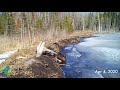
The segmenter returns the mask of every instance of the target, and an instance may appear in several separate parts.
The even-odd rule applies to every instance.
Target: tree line
[[[15,34],[17,34],[21,35],[21,39],[25,37],[25,36],[29,36],[30,37],[35,35],[35,33],[42,31],[46,31],[50,29],[59,30],[65,30],[70,33],[76,30],[87,31],[85,30],[98,31],[99,33],[103,32],[107,32],[112,31],[117,32],[115,31],[120,31],[120,13],[118,12],[91,12],[84,14],[86,13],[74,12],[1,12],[0,17],[0,34],[4,34],[2,35],[11,37]]]

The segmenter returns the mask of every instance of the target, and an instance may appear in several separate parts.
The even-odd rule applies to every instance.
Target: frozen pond
[[[116,33],[114,34],[103,34],[95,35],[95,37],[94,37],[83,39],[82,38],[80,44],[70,45],[62,49],[62,51],[66,57],[67,61],[67,64],[62,68],[64,72],[66,78],[120,78],[120,33]]]

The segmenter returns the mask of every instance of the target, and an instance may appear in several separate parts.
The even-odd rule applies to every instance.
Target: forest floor
[[[7,59],[6,61],[0,64],[0,71],[4,70],[2,69],[4,68],[8,65],[10,66],[12,71],[9,75],[8,77],[11,78],[64,78],[63,73],[61,67],[61,63],[57,62],[56,63],[56,58],[55,56],[51,56],[47,54],[42,54],[42,56],[38,58],[35,57],[36,53],[36,46],[34,47],[32,47],[28,49],[19,49],[18,52],[17,52],[13,55],[8,58]],[[63,64],[65,64],[65,56],[61,55],[60,51],[61,49],[62,48],[66,46],[71,44],[80,42],[80,38],[83,37],[81,38],[90,37],[94,34],[93,33],[89,31],[85,31],[83,32],[74,32],[70,34],[69,34],[65,37],[57,38],[51,41],[47,40],[46,43],[46,47],[58,53],[58,57],[63,60]]]

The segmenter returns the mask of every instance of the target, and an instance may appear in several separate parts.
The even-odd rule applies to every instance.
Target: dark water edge
[[[81,43],[86,42],[84,43],[88,42],[84,40],[86,40],[86,38],[81,38],[79,44],[70,45],[65,47],[61,49],[61,52],[66,56],[67,64],[63,67],[62,68],[64,72],[64,77],[67,78],[120,78],[120,61],[118,60],[118,62],[117,59],[118,59],[120,59],[120,58],[119,58],[120,54],[119,48],[115,49],[117,48],[107,48],[106,45],[100,46],[98,45],[97,52],[93,50],[94,51],[84,51],[84,48],[81,52],[81,47],[79,50],[79,45]],[[106,53],[107,56],[105,56],[105,54],[101,51],[99,51],[99,48],[102,50],[102,49],[108,53],[108,56]],[[115,36],[113,33],[113,40],[114,42],[116,39],[115,37],[118,37],[120,36],[120,34],[119,34]],[[106,39],[105,37],[106,40],[109,39],[110,36],[112,36],[111,34],[104,34],[109,36]],[[102,36],[102,35],[104,36],[102,33],[101,36],[99,35],[94,38],[98,37],[98,38]],[[92,50],[91,46],[90,49],[89,47],[85,47],[86,49],[89,48],[88,49]],[[112,56],[113,54],[115,58],[118,58],[116,59],[114,59]],[[108,40],[108,42],[112,40],[111,38],[110,40]],[[104,47],[106,48],[101,48],[101,47],[105,46]],[[108,58],[110,59],[111,57],[111,60],[108,60]],[[70,48],[71,49],[66,49],[66,48]],[[111,54],[110,56],[109,54],[110,52]],[[119,39],[118,42],[120,39],[120,38],[117,38]],[[98,72],[102,71],[101,72],[101,73]],[[109,44],[108,46],[110,46]],[[75,49],[77,50],[74,50]],[[118,54],[115,54],[116,53]],[[104,58],[101,58],[102,57]]]

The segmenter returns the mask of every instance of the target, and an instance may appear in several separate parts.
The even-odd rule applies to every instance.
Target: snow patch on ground
[[[10,57],[10,56],[16,52],[18,51],[16,50],[11,50],[13,51],[9,51],[2,54],[0,54],[0,64],[6,60],[6,58]]]

